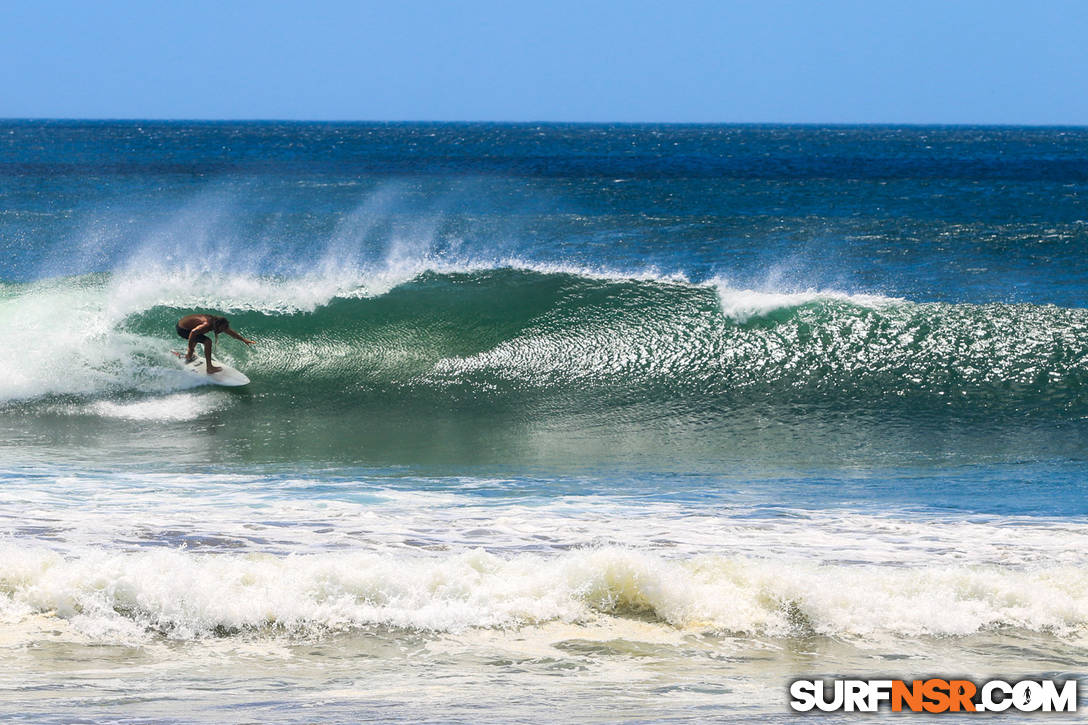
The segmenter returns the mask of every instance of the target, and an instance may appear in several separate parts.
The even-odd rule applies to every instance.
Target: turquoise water
[[[787,682],[806,676],[1083,676],[1088,644],[1086,449],[1088,442],[1088,133],[1083,129],[429,124],[117,123],[4,122],[0,131],[0,331],[9,342],[0,355],[0,645],[11,665],[0,679],[0,712],[38,720],[145,718],[169,721],[472,720],[785,718]],[[225,314],[256,346],[221,338],[216,353],[254,381],[240,390],[201,386],[174,365],[174,321],[193,310]]]

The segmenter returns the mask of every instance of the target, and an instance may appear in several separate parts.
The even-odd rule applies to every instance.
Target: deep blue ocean
[[[465,721],[788,719],[786,683],[801,676],[1086,676],[1088,663],[1088,129],[972,127],[244,123],[0,121],[0,501],[0,714],[42,721],[352,721],[361,719]],[[215,354],[253,380],[238,390],[206,385],[177,366],[175,322],[192,311],[225,315],[255,346],[220,337]]]

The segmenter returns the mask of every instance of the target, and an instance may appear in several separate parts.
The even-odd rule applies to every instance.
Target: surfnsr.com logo
[[[789,686],[790,708],[798,712],[820,711],[875,712],[886,704],[892,712],[918,712],[935,713],[958,712],[1003,712],[1009,710],[1024,712],[1076,712],[1078,696],[1078,680],[1022,680],[1014,682],[991,680],[978,684],[969,680],[932,678],[925,680],[862,679],[796,680]]]

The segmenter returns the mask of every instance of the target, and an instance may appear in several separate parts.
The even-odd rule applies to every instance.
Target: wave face
[[[763,405],[815,404],[846,410],[895,408],[937,415],[963,413],[1042,414],[1075,417],[1088,413],[1088,311],[1036,305],[916,303],[895,299],[828,292],[772,293],[735,289],[720,281],[697,284],[672,278],[631,278],[503,267],[466,271],[424,272],[377,294],[362,286],[336,291],[307,309],[290,304],[292,291],[309,289],[305,282],[260,281],[281,304],[279,310],[234,298],[209,307],[230,314],[234,326],[261,341],[251,349],[222,337],[219,354],[243,368],[269,397],[289,396],[301,385],[312,399],[381,403],[404,398],[441,399],[464,405],[527,398],[555,411],[579,412],[599,405],[680,405],[693,411]],[[193,308],[151,303],[136,311],[110,310],[109,289],[128,287],[104,277],[83,277],[43,285],[11,286],[3,290],[8,332],[26,328],[43,340],[33,365],[9,365],[15,373],[3,385],[9,402],[53,396],[177,391],[192,384],[163,362],[162,353],[183,343],[172,338],[174,322]],[[60,309],[70,320],[54,322]]]
[[[618,406],[636,396],[644,404],[682,403],[689,407],[814,403],[849,408],[899,406],[928,411],[1046,412],[1076,416],[1088,411],[1084,395],[1088,374],[1088,311],[1035,305],[918,304],[883,298],[824,293],[773,294],[734,289],[721,282],[701,284],[659,279],[594,278],[572,273],[499,268],[467,272],[426,272],[376,297],[337,297],[309,312],[239,311],[231,316],[238,327],[262,338],[253,350],[231,350],[241,367],[273,386],[302,381],[314,395],[441,394],[463,401],[539,396],[558,409],[607,400]],[[127,318],[124,329],[142,337],[161,336],[186,309],[157,306]]]

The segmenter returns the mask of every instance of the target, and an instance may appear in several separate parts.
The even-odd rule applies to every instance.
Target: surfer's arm
[[[241,341],[248,345],[251,344],[255,344],[256,341],[247,339],[232,329],[228,327],[225,333],[232,337]]]

